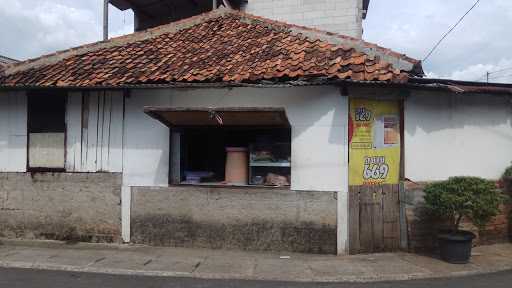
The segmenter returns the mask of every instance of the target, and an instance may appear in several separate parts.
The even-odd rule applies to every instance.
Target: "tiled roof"
[[[9,64],[14,63],[19,61],[3,56],[0,55],[0,75],[2,75],[4,71],[6,66]]]
[[[274,21],[226,9],[219,9],[212,12],[141,32],[79,47],[23,62],[7,69],[5,77],[0,76],[0,86],[79,87],[116,86],[138,84],[209,82],[245,82],[256,83],[262,80],[276,80],[327,78],[366,81],[406,82],[409,75],[421,73],[421,62],[357,39]]]

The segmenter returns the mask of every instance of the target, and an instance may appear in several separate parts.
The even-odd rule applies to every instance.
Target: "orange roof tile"
[[[19,63],[6,69],[5,76],[0,76],[0,86],[76,87],[115,86],[138,84],[159,84],[181,82],[256,82],[270,79],[274,80],[324,78],[370,81],[406,82],[409,75],[421,73],[421,62],[357,39],[274,21],[230,10],[220,9],[215,11],[166,25],[103,42],[94,43]]]

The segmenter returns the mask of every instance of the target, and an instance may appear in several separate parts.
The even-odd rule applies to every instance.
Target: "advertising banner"
[[[349,127],[349,185],[369,185],[392,184],[399,184],[400,156],[400,111],[398,102],[363,99],[351,99],[350,104]]]

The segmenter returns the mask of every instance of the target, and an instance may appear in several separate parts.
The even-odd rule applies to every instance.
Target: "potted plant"
[[[499,212],[499,205],[503,202],[503,197],[501,193],[496,187],[495,182],[476,177],[452,177],[447,180],[433,183],[426,186],[425,191],[425,200],[427,209],[437,216],[443,219],[450,225],[449,229],[441,231],[438,235],[438,239],[441,259],[451,263],[460,264],[468,263],[471,255],[472,241],[476,236],[471,232],[460,230],[461,221],[465,218],[471,220],[474,225],[481,229]]]

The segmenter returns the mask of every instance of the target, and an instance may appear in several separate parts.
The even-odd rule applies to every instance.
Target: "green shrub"
[[[503,173],[502,178],[508,177],[512,177],[512,165],[510,165],[510,166],[506,168],[505,172]]]
[[[449,221],[454,232],[459,230],[461,220],[464,216],[469,219],[480,229],[484,228],[487,223],[495,216],[499,213],[499,205],[503,202],[504,198],[500,191],[496,188],[496,184],[492,181],[476,177],[451,177],[448,180],[429,184],[425,189],[425,197],[426,207],[435,215]]]

